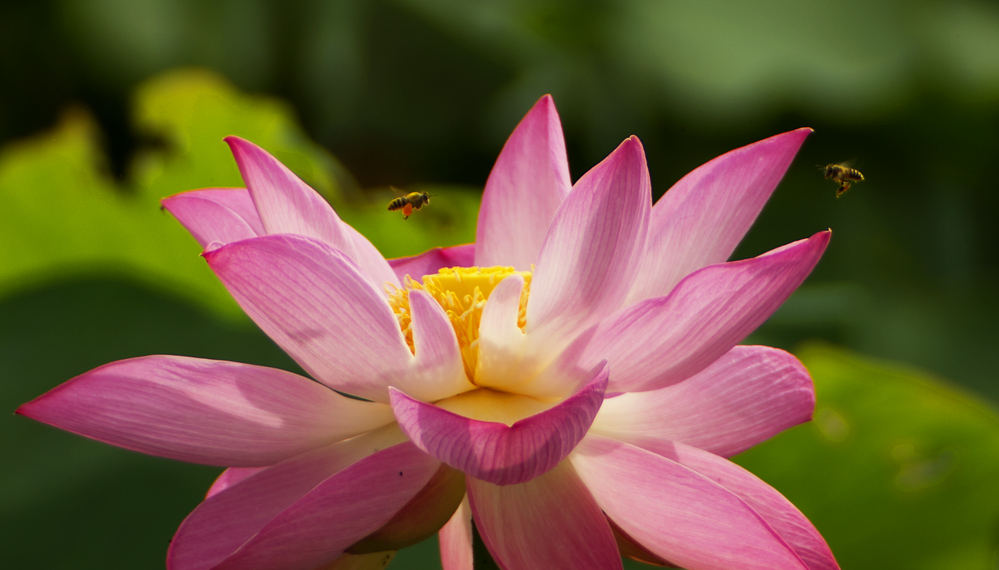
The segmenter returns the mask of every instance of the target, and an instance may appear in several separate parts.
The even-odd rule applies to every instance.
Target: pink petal
[[[422,489],[437,470],[440,464],[408,443],[403,443],[363,459],[324,481],[269,522],[249,541],[215,568],[219,570],[279,569],[284,570],[313,570],[340,557],[341,553],[353,543],[382,526],[417,493]]]
[[[342,250],[346,250],[347,239],[343,232],[342,222],[327,202],[290,170],[259,146],[238,137],[230,136],[225,139],[232,151],[242,176],[249,190],[263,224],[268,234],[291,233],[312,237],[326,242]]]
[[[361,268],[362,272],[379,288],[386,282],[398,284],[394,273],[381,255],[366,239],[341,221],[330,205],[320,195],[307,185],[290,170],[263,149],[241,138],[231,136],[224,139],[229,144],[267,234],[291,233],[314,238],[324,242],[341,251]]]
[[[429,478],[439,464],[406,443],[397,428],[368,434],[297,456],[252,475],[223,491],[206,498],[183,522],[173,539],[168,554],[168,567],[174,570],[196,570],[213,568],[234,556],[244,557],[249,547],[258,550],[284,522],[286,530],[306,524],[319,508],[319,503],[328,500],[336,487],[353,488],[353,495],[346,495],[334,509],[327,508],[332,520],[313,532],[326,532],[328,540],[341,541],[315,553],[335,559],[349,546],[379,527],[404,505],[408,496],[382,502],[380,494],[397,492],[373,481],[359,488],[355,486],[367,476],[386,477],[388,486],[412,497],[421,487],[414,479]],[[304,534],[297,538],[288,538],[289,544],[300,545],[311,538]],[[366,524],[370,515],[384,519],[375,524]],[[399,470],[407,472],[407,477],[398,477]],[[357,508],[368,514],[353,513]],[[267,567],[258,564],[246,567]]]
[[[536,261],[550,223],[570,188],[570,180],[561,125],[551,95],[546,95],[537,102],[516,128],[504,146],[486,183],[478,220],[476,240],[475,264],[479,266],[511,266],[527,272]]]
[[[590,435],[582,441],[570,458],[580,477],[608,517],[631,537],[655,554],[672,563],[689,570],[805,570],[806,566],[791,548],[760,515],[738,496],[706,477],[676,462],[630,445]]]
[[[421,400],[434,401],[458,394],[475,388],[466,375],[462,358],[453,326],[439,303],[423,291],[411,290],[409,294],[415,350],[415,359],[410,373],[395,379],[393,386]]]
[[[263,330],[316,379],[338,390],[373,400],[388,402],[386,389],[393,379],[402,377],[409,371],[413,357],[384,293],[376,289],[359,271],[356,266],[328,245],[303,236],[285,234],[266,236],[229,244],[204,255],[212,269],[244,310]]]
[[[653,391],[623,394],[605,401],[592,426],[591,432],[654,451],[658,445],[676,441],[724,456],[732,456],[775,435],[783,430],[811,419],[815,401],[814,387],[807,371],[793,355],[778,349],[761,346],[735,346],[708,367],[683,382]]]
[[[213,483],[206,494],[206,498],[210,497],[229,488],[237,483],[266,468],[267,467],[234,467],[225,470]]]
[[[400,283],[404,283],[406,274],[418,281],[422,276],[436,274],[439,269],[450,267],[469,267],[474,266],[475,244],[465,244],[446,248],[434,248],[416,256],[387,260],[390,265],[396,273]]]
[[[353,246],[347,252],[351,260],[355,262],[370,279],[374,285],[382,291],[386,291],[386,283],[398,287],[402,284],[394,270],[377,248],[362,234],[348,224],[343,224],[344,231]]]
[[[248,190],[239,188],[197,190],[177,194],[163,199],[162,204],[192,235],[204,249],[213,242],[227,243],[265,234],[264,230]]]
[[[670,447],[652,451],[685,466],[716,482],[738,496],[757,512],[794,550],[810,570],[840,570],[826,542],[808,519],[789,501],[776,490],[742,467],[708,452],[677,443]]]
[[[532,570],[542,567],[549,569],[577,569],[582,568],[605,569],[622,568],[622,560],[610,526],[593,497],[569,464],[565,462],[551,470],[527,482],[515,485],[501,486],[471,478],[467,480],[468,495],[477,528],[485,544],[499,565],[506,570]]]
[[[18,409],[18,413],[74,433],[139,452],[191,462],[216,465],[253,466],[268,465],[325,444],[347,438],[393,421],[387,406],[353,400],[301,376],[280,370],[237,363],[172,356],[149,356],[110,363],[68,381]]]
[[[508,485],[527,481],[551,469],[568,454],[585,434],[602,402],[608,368],[600,367],[592,371],[593,378],[583,389],[550,409],[516,422],[511,426],[500,423],[471,419],[414,399],[399,390],[390,388],[392,405],[401,428],[416,445],[441,461],[471,476],[499,485]]]
[[[619,308],[631,287],[644,248],[651,205],[651,192],[644,152],[637,138],[633,137],[626,140],[609,156],[580,179],[557,213],[541,251],[533,278],[527,310],[527,334],[537,333],[544,350],[555,351],[571,340],[570,331],[582,329]]]
[[[386,523],[381,526],[378,530],[352,545],[347,552],[355,554],[396,550],[420,543],[437,533],[452,517],[466,496],[465,474],[437,462],[438,469],[425,485]]]
[[[472,535],[472,527],[471,508],[466,497],[452,517],[439,532],[439,547],[443,570],[474,570]]]
[[[577,359],[579,367],[588,367],[606,358],[614,374],[608,392],[635,392],[658,389],[681,381],[704,369],[765,321],[804,280],[819,260],[829,241],[831,232],[825,231],[754,258],[706,267],[688,276],[667,296],[643,301],[625,309],[601,323],[588,336],[584,336],[562,355],[562,359]]]
[[[652,209],[647,250],[628,303],[665,295],[685,276],[698,269],[727,260],[750,227],[784,174],[804,140],[813,129],[802,128],[769,138],[722,155],[695,169],[669,189]]]

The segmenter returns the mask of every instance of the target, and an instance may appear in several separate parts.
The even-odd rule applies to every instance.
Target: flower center
[[[430,295],[441,305],[453,326],[462,355],[465,372],[470,381],[474,380],[478,354],[479,325],[483,308],[490,294],[499,282],[514,272],[523,276],[525,284],[520,296],[518,326],[523,330],[526,323],[526,306],[530,288],[531,272],[517,271],[511,267],[453,267],[440,269],[438,274],[422,276],[422,284],[407,276],[402,290],[394,287],[389,290],[389,302],[399,321],[410,349],[415,352],[412,331],[412,320],[409,302],[409,290],[418,289]]]

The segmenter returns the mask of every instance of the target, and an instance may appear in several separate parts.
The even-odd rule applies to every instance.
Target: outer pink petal
[[[347,250],[348,240],[344,234],[342,222],[327,202],[289,169],[260,147],[239,137],[231,136],[225,139],[233,153],[243,178],[250,192],[264,226],[268,234],[291,233],[303,235],[322,240],[342,250]]]
[[[528,303],[526,333],[533,334],[536,330],[540,339],[550,339],[538,350],[558,350],[557,344],[571,339],[570,331],[579,330],[619,308],[631,287],[644,249],[651,204],[651,192],[644,152],[638,138],[632,137],[623,142],[614,152],[580,179],[557,213],[541,251],[531,285],[531,295]]]
[[[379,288],[386,282],[398,284],[394,273],[384,259],[366,239],[340,220],[330,205],[291,171],[263,149],[241,138],[231,136],[224,139],[229,144],[267,234],[291,233],[311,237],[325,242],[344,253],[361,268],[363,272]]]
[[[365,435],[306,453],[260,471],[207,498],[185,519],[172,540],[168,554],[168,567],[174,570],[199,570],[213,567],[240,551],[251,541],[259,541],[261,532],[273,524],[278,517],[287,517],[291,508],[303,505],[319,495],[313,495],[318,489],[333,487],[388,461],[396,473],[409,467],[403,462],[414,457],[412,445],[400,444],[405,438],[395,429]],[[344,502],[341,509],[363,508],[372,512],[380,512],[383,508],[372,494],[383,491],[374,486]],[[350,540],[346,545],[323,553],[335,558],[344,549],[372,531],[359,528],[355,534],[340,532],[340,538]],[[351,514],[344,512],[345,521],[351,521]],[[408,485],[408,477],[398,483]]]
[[[396,273],[400,283],[404,283],[404,279],[407,274],[418,282],[422,276],[436,274],[439,269],[449,267],[469,267],[474,266],[475,244],[466,244],[445,248],[434,248],[416,256],[403,258],[392,259],[388,261],[390,265]]]
[[[630,445],[591,435],[584,439],[570,457],[581,478],[609,518],[636,541],[660,557],[688,570],[803,570],[807,568],[794,551],[755,510],[735,494],[708,478],[676,462]]]
[[[519,124],[506,143],[486,183],[477,225],[475,264],[481,266],[513,266],[517,269],[527,271],[537,259],[551,221],[570,188],[570,180],[561,125],[551,95],[546,95],[540,99]]]
[[[467,496],[452,517],[439,533],[439,546],[443,570],[474,570],[471,508]]]
[[[467,479],[468,497],[480,535],[494,558],[504,570],[533,570],[540,567],[548,569],[605,569],[622,568],[622,559],[610,527],[599,506],[568,462],[564,462],[552,470],[527,482],[516,485],[499,486],[472,478]]]
[[[379,289],[384,290],[387,283],[398,287],[401,283],[392,267],[380,252],[365,236],[349,225],[343,223],[344,231],[352,245],[350,257],[364,272]]]
[[[203,255],[209,264],[246,313],[276,342],[316,379],[341,391],[377,401],[388,402],[386,387],[409,370],[413,357],[383,292],[379,291],[359,271],[356,266],[325,243],[301,236],[285,234],[265,236],[227,245]]]
[[[760,346],[735,346],[731,350],[700,372],[680,383],[653,391],[623,394],[605,401],[592,426],[591,432],[648,449],[665,442],[680,442],[724,456],[734,455],[788,428],[811,419],[815,401],[814,387],[807,371],[793,355],[778,349]]]
[[[162,199],[162,205],[187,229],[204,249],[212,242],[227,243],[261,235],[265,232],[248,191],[240,188],[194,190],[175,195]]]
[[[787,169],[804,140],[813,129],[803,128],[766,139],[724,154],[697,168],[674,185],[656,204],[652,211],[647,250],[629,302],[665,295],[684,277],[695,270],[727,260],[756,218]]]
[[[82,374],[19,408],[17,413],[90,438],[148,454],[213,465],[252,466],[268,465],[306,451],[392,422],[391,412],[386,406],[349,399],[306,378],[285,371],[251,365],[174,356],[152,356],[114,362]]]
[[[585,434],[602,402],[608,374],[606,366],[594,370],[594,378],[583,389],[552,408],[514,423],[511,427],[501,423],[474,420],[414,399],[395,389],[390,389],[392,405],[401,428],[416,445],[441,461],[471,476],[499,485],[522,483],[549,471],[562,460]]]
[[[777,491],[751,473],[741,467],[714,454],[679,443],[675,443],[652,451],[687,467],[716,482],[736,495],[748,504],[788,543],[807,565],[810,570],[840,570],[826,542],[807,518],[789,501]]]
[[[440,304],[423,291],[411,290],[409,295],[415,350],[415,359],[409,373],[395,379],[392,385],[421,400],[434,401],[458,394],[475,388],[466,375],[457,339],[452,325]]]
[[[677,383],[704,369],[765,321],[803,281],[819,260],[832,234],[827,231],[771,251],[758,257],[706,267],[688,276],[667,296],[643,301],[625,309],[601,323],[567,350],[560,358],[577,359],[580,367],[590,366],[606,358],[614,372],[608,393],[654,390]]]
[[[324,481],[269,522],[247,543],[214,569],[223,570],[313,570],[340,557],[344,550],[363,537],[375,531],[387,522],[419,492],[436,472],[440,464],[408,443],[402,443],[363,459]]]
[[[206,498],[210,497],[227,489],[239,482],[267,468],[265,467],[234,467],[225,470],[213,483],[206,494]]]

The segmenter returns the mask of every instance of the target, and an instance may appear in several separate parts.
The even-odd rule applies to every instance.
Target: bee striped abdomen
[[[391,201],[388,206],[388,211],[402,210],[406,220],[414,210],[419,210],[425,205],[429,204],[429,194],[425,192],[412,192],[405,196],[396,198]]]
[[[835,164],[829,164],[824,167],[824,178],[837,181],[840,185],[835,196],[839,197],[850,188],[852,183],[863,181],[864,177],[862,173],[855,169],[841,165]]]

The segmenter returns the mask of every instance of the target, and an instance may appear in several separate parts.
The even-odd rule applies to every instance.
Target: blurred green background
[[[437,0],[313,1],[69,0],[0,5],[0,406],[8,411],[71,377],[114,359],[166,352],[295,368],[293,364],[243,317],[199,259],[197,245],[157,204],[161,197],[197,187],[242,185],[221,137],[236,133],[265,146],[328,198],[390,258],[472,240],[480,190],[505,138],[539,96],[552,93],[563,122],[574,179],[633,133],[644,143],[657,196],[689,170],[723,152],[792,128],[811,126],[813,133],[735,257],[749,257],[831,226],[832,246],[808,281],[749,341],[784,347],[800,355],[815,377],[819,399],[815,420],[744,454],[738,460],[790,497],[822,530],[844,568],[998,569],[999,559],[999,382],[994,371],[999,313],[996,167],[999,148],[999,5],[985,1],[673,2],[651,0],[466,2]],[[138,456],[9,416],[0,429],[0,546],[5,566],[47,568],[161,568],[169,539],[219,470]],[[384,211],[393,186],[438,194],[432,205],[406,222]],[[867,177],[840,199],[815,166],[847,159]],[[399,553],[393,568],[433,568],[433,541]]]

